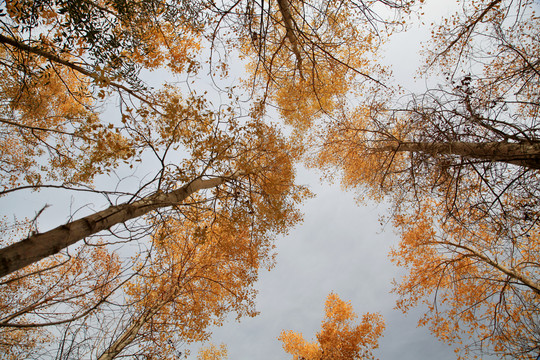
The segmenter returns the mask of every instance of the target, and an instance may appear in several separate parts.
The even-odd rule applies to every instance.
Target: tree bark
[[[299,71],[300,76],[303,80],[302,67],[302,57],[299,48],[297,38],[294,31],[293,20],[289,5],[288,0],[277,0],[278,4],[283,20],[286,31],[286,36],[291,44],[293,52],[297,60],[297,67]]]
[[[159,208],[167,207],[180,204],[188,197],[199,190],[213,188],[235,178],[238,174],[227,177],[218,177],[205,180],[198,178],[178,189],[167,193],[157,193],[137,201],[110,207],[102,211],[68,223],[46,232],[35,234],[21,241],[4,248],[0,249],[0,278],[54,254],[83,239],[100,231],[109,229],[113,226],[141,216]]]
[[[377,148],[376,151],[416,152],[420,152],[435,155],[443,154],[450,155],[454,155],[491,162],[503,162],[533,169],[540,169],[540,143],[520,142],[522,143],[496,142],[487,142],[483,143],[469,142],[395,142],[395,143]]]
[[[132,343],[138,334],[140,330],[154,315],[158,313],[161,308],[168,302],[166,301],[162,301],[147,311],[146,311],[130,324],[112,344],[99,356],[98,360],[111,360],[117,357],[121,353],[124,348]]]

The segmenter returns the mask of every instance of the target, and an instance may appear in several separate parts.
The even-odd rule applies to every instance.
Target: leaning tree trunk
[[[167,207],[180,204],[188,197],[199,190],[216,187],[237,176],[237,175],[226,177],[220,177],[204,180],[199,178],[176,190],[166,193],[158,193],[134,202],[110,207],[104,210],[58,227],[47,232],[35,234],[23,240],[4,248],[0,249],[0,277],[2,277],[54,254],[83,239],[98,232],[109,229],[113,226],[141,216],[159,208]]]
[[[133,342],[139,333],[140,329],[147,323],[158,313],[163,306],[167,304],[168,299],[164,299],[158,303],[153,304],[153,307],[142,313],[138,318],[134,319],[128,327],[122,331],[122,333],[118,336],[114,342],[110,344],[108,348],[101,354],[97,360],[111,360],[115,358],[128,346]]]
[[[540,169],[540,143],[520,142],[522,143],[494,142],[463,142],[456,141],[452,142],[397,142],[391,145],[386,145],[375,150],[378,151],[417,152],[427,153],[433,155],[444,154],[461,156],[467,158],[475,159],[492,162],[503,162],[533,169]]]

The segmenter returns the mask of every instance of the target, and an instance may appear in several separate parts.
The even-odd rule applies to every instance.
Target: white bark
[[[138,334],[140,330],[154,315],[158,313],[161,308],[166,304],[166,301],[162,301],[154,306],[154,307],[145,312],[132,322],[120,335],[101,355],[97,360],[112,360],[121,353],[124,348],[132,343]]]
[[[21,241],[4,248],[0,249],[0,278],[54,254],[83,239],[98,232],[109,229],[113,226],[141,216],[159,208],[181,204],[184,200],[197,191],[215,187],[237,176],[237,174],[229,177],[220,177],[204,180],[200,178],[196,179],[179,189],[166,193],[158,193],[134,202],[110,207],[104,210],[58,227],[47,232],[35,234]]]

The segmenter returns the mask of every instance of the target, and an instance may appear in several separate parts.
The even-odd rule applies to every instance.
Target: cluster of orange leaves
[[[401,232],[401,243],[390,254],[393,262],[408,269],[408,274],[395,285],[394,292],[401,296],[396,306],[405,312],[417,305],[424,304],[428,310],[418,325],[428,326],[438,338],[454,346],[459,358],[466,358],[471,351],[476,351],[479,343],[501,354],[511,354],[520,342],[523,349],[533,349],[531,354],[523,353],[524,358],[535,358],[534,348],[539,339],[534,330],[538,320],[538,284],[530,281],[540,275],[536,264],[540,241],[538,229],[531,230],[526,239],[513,239],[513,244],[495,229],[488,219],[473,228],[455,220],[441,221],[437,204],[427,201],[417,213],[397,215],[394,222]],[[527,284],[537,288],[532,291]]]
[[[279,338],[285,351],[293,356],[293,360],[340,360],[363,359],[375,359],[371,351],[378,347],[378,341],[385,327],[384,322],[381,315],[368,313],[363,315],[360,324],[354,324],[357,316],[354,312],[351,304],[340,299],[338,295],[332,293],[327,296],[325,304],[325,317],[321,325],[321,330],[316,336],[316,341],[310,342],[305,340],[302,335],[291,330],[282,332]]]

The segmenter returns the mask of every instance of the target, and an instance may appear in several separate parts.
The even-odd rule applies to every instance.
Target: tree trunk
[[[104,210],[58,227],[47,232],[35,234],[21,241],[6,247],[0,250],[0,278],[54,254],[83,239],[100,231],[109,229],[113,226],[141,216],[159,208],[167,207],[180,204],[188,197],[199,190],[212,188],[224,183],[228,180],[235,178],[238,174],[228,177],[221,177],[204,180],[199,178],[194,180],[181,188],[167,193],[158,193],[134,202],[110,207]]]
[[[525,142],[519,143],[497,142],[487,142],[483,143],[467,142],[397,142],[391,145],[387,145],[376,149],[378,151],[419,152],[435,155],[444,154],[461,156],[467,158],[475,159],[492,162],[504,162],[533,169],[540,169],[540,143],[533,143]]]
[[[154,315],[158,313],[161,308],[168,302],[166,301],[162,301],[147,311],[146,311],[130,324],[112,344],[99,356],[98,360],[111,360],[118,356],[122,351],[125,348],[132,343],[138,334],[140,330],[147,322],[151,320]]]
[[[294,27],[293,23],[294,21],[291,14],[289,4],[289,0],[278,0],[278,5],[281,13],[286,31],[286,36],[291,44],[293,52],[297,60],[297,67],[299,71],[300,76],[303,80],[302,67],[302,57],[300,52],[298,43],[297,38],[295,34]]]

